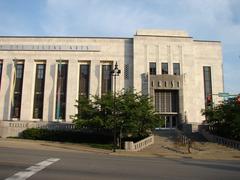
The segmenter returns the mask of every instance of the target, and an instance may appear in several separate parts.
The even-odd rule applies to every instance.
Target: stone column
[[[70,116],[76,114],[77,110],[74,105],[76,104],[76,101],[78,97],[78,93],[79,77],[79,63],[75,60],[69,60],[68,65],[68,71],[67,82],[66,107],[66,122],[72,122],[72,118],[71,120]]]
[[[101,80],[101,65],[99,60],[92,60],[90,64],[90,83],[89,92],[90,96],[93,95],[100,95],[101,93],[101,88],[100,84]]]
[[[45,76],[45,83],[44,96],[43,115],[43,121],[53,121],[55,118],[55,104],[56,88],[55,90],[56,82],[56,71],[57,73],[56,59],[48,59],[46,63]]]
[[[2,73],[1,83],[0,96],[0,120],[10,120],[11,106],[11,99],[12,87],[13,73],[13,63],[12,59],[5,59],[3,60]]]
[[[27,121],[32,120],[33,112],[32,113],[33,107],[33,98],[34,94],[35,74],[35,65],[34,61],[30,59],[26,59],[24,62],[24,68],[23,81],[22,90],[21,109],[20,120],[23,121]]]

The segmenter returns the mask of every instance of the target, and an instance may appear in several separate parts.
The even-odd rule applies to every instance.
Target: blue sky
[[[136,30],[142,28],[178,29],[187,31],[194,39],[209,40],[218,40],[222,41],[223,48],[224,70],[225,91],[233,94],[240,93],[240,0],[0,0],[0,35],[54,35],[85,36],[111,36],[132,37]]]

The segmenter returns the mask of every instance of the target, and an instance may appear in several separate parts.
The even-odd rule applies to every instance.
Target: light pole
[[[114,143],[113,152],[116,152],[117,141],[116,136],[117,120],[116,122],[116,77],[120,75],[121,71],[121,70],[118,69],[118,66],[117,61],[114,68],[111,72],[111,73],[114,78],[114,92],[113,107],[114,123]]]

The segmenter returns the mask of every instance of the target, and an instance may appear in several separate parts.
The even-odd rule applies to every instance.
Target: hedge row
[[[91,132],[83,131],[72,131],[58,130],[40,129],[34,128],[30,128],[32,129],[27,129],[22,132],[20,136],[22,138],[27,139],[40,140],[57,141],[64,142],[83,143],[91,143],[108,144],[113,142],[113,137],[112,133],[106,132],[108,133],[104,132],[90,131]]]

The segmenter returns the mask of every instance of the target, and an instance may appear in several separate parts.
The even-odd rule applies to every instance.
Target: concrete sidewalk
[[[147,157],[154,157],[177,158],[183,158],[220,160],[240,160],[240,151],[229,148],[224,146],[209,142],[194,142],[192,147],[190,155],[187,151],[187,147],[176,145],[171,137],[155,136],[155,144],[150,146],[143,150],[139,152],[127,152],[123,150],[118,150],[114,153],[110,150],[95,148],[82,144],[66,143],[45,141],[33,140],[18,139],[4,138],[0,138],[0,148],[3,147],[16,148],[44,150],[59,151],[81,152],[90,153],[95,153],[112,155],[117,156],[124,156]]]

